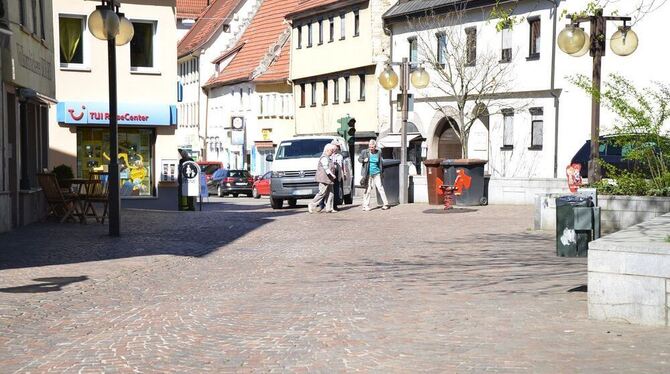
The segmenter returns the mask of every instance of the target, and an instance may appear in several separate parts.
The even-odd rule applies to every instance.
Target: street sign
[[[201,172],[199,165],[193,161],[187,161],[182,164],[181,170],[182,180],[182,196],[198,196],[200,192],[200,179],[199,175]]]

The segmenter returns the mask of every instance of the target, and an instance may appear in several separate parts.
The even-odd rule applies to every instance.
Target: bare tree
[[[419,18],[408,19],[409,28],[417,35],[417,46],[421,56],[421,60],[430,70],[432,91],[426,96],[429,106],[456,121],[447,121],[461,142],[463,158],[468,156],[468,142],[471,130],[477,121],[492,114],[500,113],[504,110],[520,110],[520,105],[509,100],[501,101],[512,88],[514,51],[510,49],[506,51],[477,48],[477,37],[464,25],[468,19],[488,20],[491,9],[468,10],[466,5],[462,5],[445,14],[431,13]],[[447,104],[453,103],[456,113]]]

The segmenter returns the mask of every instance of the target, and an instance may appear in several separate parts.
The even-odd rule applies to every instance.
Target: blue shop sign
[[[176,106],[172,105],[154,104],[140,104],[118,103],[117,125],[126,126],[173,126],[177,124],[177,111]],[[107,102],[59,102],[57,105],[57,119],[59,123],[70,125],[109,125],[109,107]]]

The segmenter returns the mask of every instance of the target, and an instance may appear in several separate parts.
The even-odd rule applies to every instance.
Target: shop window
[[[155,138],[153,129],[127,128],[119,128],[118,140],[119,148],[120,192],[121,196],[153,196],[153,164],[153,146]],[[109,159],[109,130],[105,128],[78,128],[77,133],[77,172],[80,178],[88,178],[89,173],[93,171],[108,171]]]
[[[68,16],[59,16],[60,65],[62,67],[68,67],[74,65],[80,65],[84,64],[84,40],[85,24],[84,17]]]
[[[154,22],[133,22],[134,31],[134,35],[130,43],[130,59],[131,71],[139,71],[154,70],[155,66],[155,45],[154,41],[156,25]]]
[[[540,41],[541,23],[540,18],[529,19],[530,32],[529,53],[528,59],[539,59],[540,55]]]
[[[531,118],[531,145],[528,149],[537,150],[541,150],[543,146],[543,108],[530,108]]]
[[[472,66],[476,65],[477,47],[477,31],[475,27],[465,29],[466,35],[466,66]]]

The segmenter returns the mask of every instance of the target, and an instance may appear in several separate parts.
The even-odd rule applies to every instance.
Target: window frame
[[[365,74],[360,74],[358,75],[359,81],[359,101],[365,101],[366,99],[366,87]]]
[[[343,13],[341,14],[340,15],[340,40],[345,40],[346,36],[346,15],[347,14]]]
[[[317,86],[316,88],[317,82],[315,81],[311,83],[311,102],[310,107],[316,107],[316,100]]]
[[[333,104],[339,104],[339,77],[337,77],[333,79]]]
[[[503,130],[502,143],[501,150],[512,150],[514,142],[514,109],[503,109],[501,110],[503,117]],[[509,124],[510,129],[508,133],[507,129]],[[509,134],[509,138],[506,137],[506,133]],[[508,124],[508,119],[510,121]]]
[[[322,81],[323,89],[323,96],[322,105],[328,105],[328,80],[324,80]]]
[[[297,35],[296,37],[297,41],[296,45],[296,49],[302,49],[302,29],[303,25],[297,25],[296,30],[297,28]]]
[[[318,41],[318,45],[322,45],[323,43],[323,23],[323,19],[319,19],[318,22],[318,37],[319,35]]]
[[[534,107],[529,109],[531,116],[531,125],[530,129],[531,133],[531,142],[529,150],[542,150],[543,146],[544,126],[544,115],[542,107]],[[536,125],[540,126],[541,135],[539,144],[535,144],[536,140],[534,134]]]
[[[469,27],[465,28],[466,38],[466,62],[465,66],[476,66],[477,54],[477,27]]]
[[[345,99],[344,103],[350,103],[350,76],[346,76],[344,77],[345,85]]]
[[[335,26],[334,17],[329,17],[329,43],[332,42],[334,42],[335,32]]]
[[[541,42],[541,25],[542,25],[540,16],[537,16],[528,18],[529,30],[529,47],[527,60],[540,60],[540,52],[534,42],[533,33],[533,24],[538,23],[538,34],[535,39]]]
[[[132,66],[132,40],[129,44],[129,52],[130,56],[129,61],[130,74],[159,74],[159,60],[158,48],[160,44],[158,41],[158,21],[149,19],[132,19],[130,23],[141,23],[150,24],[152,27],[153,36],[152,37],[152,67],[136,66]]]
[[[60,62],[61,53],[60,46],[60,25],[58,25],[58,44],[53,48],[58,48],[58,62],[61,70],[90,71],[89,58],[89,36],[87,20],[88,16],[83,14],[58,13],[58,19],[60,22],[60,18],[70,18],[79,19],[81,22],[81,36],[80,43],[82,43],[82,63],[66,63]]]
[[[512,41],[512,28],[508,25],[501,30],[501,58],[498,63],[510,63],[512,60],[512,46],[513,42]],[[509,40],[509,45],[505,49],[506,39],[507,37]]]
[[[300,94],[300,108],[304,108],[306,103],[306,92],[305,85],[303,82],[300,86],[301,93]]]
[[[357,9],[353,11],[354,17],[354,37],[358,37],[360,34],[360,13],[358,9]]]
[[[446,33],[444,32],[438,32],[437,34],[436,32],[437,53],[436,55],[438,64],[445,68],[446,64]]]
[[[418,42],[417,37],[413,36],[415,37],[410,37],[407,39],[408,41],[409,52],[408,59],[410,63],[417,63],[418,61]],[[413,56],[413,52],[414,54],[414,59]]]
[[[307,24],[307,43],[306,48],[311,48],[313,45],[312,25],[312,24],[311,22]]]

